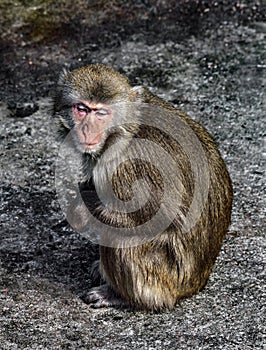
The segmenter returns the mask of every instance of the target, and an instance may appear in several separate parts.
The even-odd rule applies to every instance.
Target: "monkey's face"
[[[78,148],[83,152],[90,153],[96,152],[102,148],[105,141],[107,135],[107,131],[111,124],[113,117],[113,112],[111,106],[105,104],[84,101],[76,103],[72,106],[72,116],[74,120],[74,136],[76,140]]]

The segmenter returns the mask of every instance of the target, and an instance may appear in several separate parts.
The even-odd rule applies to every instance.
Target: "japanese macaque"
[[[95,64],[63,72],[60,77],[54,101],[54,115],[58,123],[61,134],[65,136],[70,132],[76,149],[83,161],[83,173],[85,180],[81,191],[82,203],[70,206],[73,226],[78,229],[86,227],[87,231],[96,229],[89,219],[92,215],[99,224],[99,235],[104,227],[99,243],[100,255],[99,270],[105,283],[90,290],[84,299],[93,307],[120,306],[126,305],[132,308],[157,311],[174,308],[179,299],[196,293],[204,287],[212,270],[230,221],[232,201],[232,187],[228,172],[214,141],[204,128],[180,111],[142,87],[132,87],[127,78],[110,67],[99,64]],[[134,195],[138,200],[132,202]],[[126,208],[129,203],[132,207]]]

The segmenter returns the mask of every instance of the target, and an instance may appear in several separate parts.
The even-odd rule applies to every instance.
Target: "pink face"
[[[72,109],[76,127],[77,134],[81,147],[86,151],[97,149],[101,143],[105,129],[112,119],[112,112],[110,106],[106,105],[100,103],[96,104],[85,101],[81,101],[73,105]]]

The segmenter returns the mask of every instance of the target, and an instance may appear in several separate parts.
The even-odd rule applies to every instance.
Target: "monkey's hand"
[[[95,308],[112,307],[110,306],[122,308],[129,307],[129,304],[118,296],[116,294],[112,289],[111,287],[106,284],[105,284],[98,287],[95,287],[90,290],[87,295],[82,298],[90,307]]]

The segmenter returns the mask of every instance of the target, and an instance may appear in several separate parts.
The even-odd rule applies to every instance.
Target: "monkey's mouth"
[[[81,145],[84,149],[85,150],[93,150],[97,148],[99,148],[97,147],[101,144],[102,138],[102,134],[100,134],[88,141],[82,142],[80,143]]]
[[[91,143],[83,142],[85,143],[81,143],[81,146],[86,150],[91,150],[97,147],[100,143],[101,142],[89,142]]]

